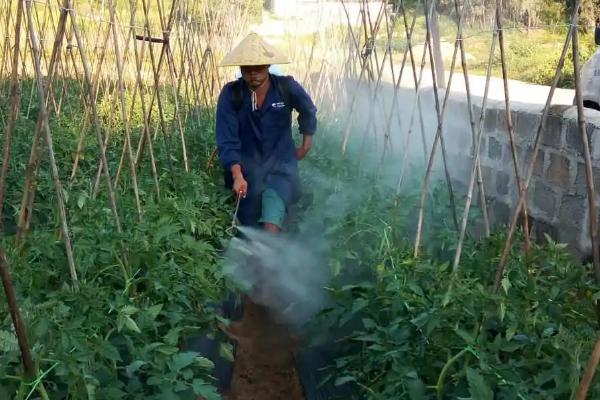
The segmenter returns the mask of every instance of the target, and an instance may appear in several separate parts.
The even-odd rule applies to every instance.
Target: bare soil
[[[299,340],[291,337],[287,328],[270,318],[266,309],[253,303],[248,297],[244,296],[243,301],[243,316],[241,321],[232,323],[227,327],[222,327],[223,331],[231,338],[237,342],[234,372],[229,392],[225,394],[224,400],[304,400],[305,398],[294,362],[294,354],[299,347]]]

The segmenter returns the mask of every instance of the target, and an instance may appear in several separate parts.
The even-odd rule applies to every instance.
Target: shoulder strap
[[[287,105],[291,103],[290,76],[280,76],[274,75],[276,80],[278,81],[279,89],[284,101]]]
[[[280,92],[286,105],[291,103],[290,76],[284,76],[272,75],[277,80]],[[241,109],[243,102],[243,90],[241,78],[236,81],[232,83],[232,95],[233,109],[237,112]]]
[[[243,88],[240,79],[239,79],[232,84],[232,97],[233,107],[236,112],[237,112],[241,109],[243,101]]]

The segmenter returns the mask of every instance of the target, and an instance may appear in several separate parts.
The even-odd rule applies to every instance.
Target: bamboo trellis
[[[200,112],[211,113],[222,85],[233,77],[217,67],[217,60],[249,29],[250,23],[244,2],[222,2],[171,0],[109,0],[105,9],[96,2],[37,0],[2,0],[0,35],[8,38],[0,48],[0,81],[10,107],[0,107],[3,149],[0,177],[0,217],[5,210],[7,177],[16,166],[10,164],[15,128],[20,118],[33,117],[37,122],[29,140],[29,160],[24,170],[15,241],[22,244],[31,226],[38,182],[45,178],[40,168],[42,159],[48,161],[72,283],[76,287],[78,279],[68,212],[64,199],[64,187],[79,179],[89,179],[90,196],[106,195],[116,233],[121,232],[120,196],[134,196],[138,221],[143,220],[145,200],[139,190],[138,175],[142,168],[151,168],[155,199],[161,199],[160,175],[167,172],[174,179],[177,162],[186,173],[198,167],[190,163],[188,123],[201,124]],[[499,290],[521,215],[526,253],[530,242],[528,192],[555,90],[562,74],[568,50],[572,50],[578,121],[585,164],[591,245],[596,278],[600,283],[600,250],[598,246],[596,193],[579,77],[578,0],[574,6],[564,45],[537,129],[532,156],[520,165],[512,116],[502,3],[498,0],[487,32],[491,42],[483,97],[477,100],[470,84],[467,53],[469,42],[464,33],[464,0],[453,0],[455,31],[451,41],[454,46],[448,76],[436,76],[440,62],[433,47],[437,39],[431,27],[436,13],[436,0],[424,0],[410,6],[401,0],[394,9],[385,2],[339,0],[335,22],[321,26],[309,35],[309,40],[291,29],[285,36],[294,63],[289,69],[312,94],[323,118],[334,117],[341,121],[341,153],[346,154],[350,141],[374,142],[379,152],[377,165],[396,161],[395,192],[401,194],[410,171],[409,161],[417,164],[423,175],[417,214],[414,255],[421,254],[432,175],[439,172],[446,184],[456,244],[452,273],[458,274],[474,196],[481,210],[484,236],[491,231],[481,156],[493,61],[499,46],[504,95],[505,132],[509,143],[515,183],[513,190],[517,195],[492,288]],[[457,67],[461,69],[465,88],[466,108],[461,118],[467,122],[471,143],[464,155],[470,165],[464,198],[456,194],[447,149],[452,139],[448,126],[448,110],[454,94],[453,85]],[[83,105],[84,114],[79,116],[79,135],[67,172],[56,160],[54,124],[73,111],[67,97],[77,97]],[[97,144],[93,172],[81,170],[87,134],[93,132]],[[124,128],[121,137],[100,115],[100,108],[107,104]],[[141,124],[135,128],[133,110],[141,107]],[[108,146],[118,146],[117,159],[110,159]],[[363,127],[363,137],[353,137],[353,131]],[[413,143],[415,128],[420,132],[419,144]],[[391,86],[391,100],[384,93],[384,86]],[[357,118],[366,103],[366,118]],[[214,150],[208,168],[214,163]],[[404,114],[402,102],[408,105]]]

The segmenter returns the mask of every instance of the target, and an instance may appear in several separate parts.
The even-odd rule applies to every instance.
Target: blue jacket
[[[295,145],[292,135],[292,110],[297,109],[299,130],[301,134],[311,135],[315,134],[317,123],[316,114],[317,110],[310,97],[298,82],[291,77],[285,77],[289,83],[289,104],[285,103],[278,81],[271,76],[271,84],[262,107],[256,111],[252,111],[251,100],[251,93],[244,81],[240,80],[242,87],[242,103],[238,112],[234,108],[234,82],[227,83],[220,93],[217,105],[216,124],[216,139],[219,157],[225,172],[225,182],[227,187],[231,188],[232,184],[230,169],[232,165],[239,163],[248,185],[247,197],[241,201],[238,217],[243,225],[255,225],[260,217],[261,211],[261,194],[267,188],[272,188],[277,192],[288,206],[296,201],[300,193],[300,181],[295,153]]]

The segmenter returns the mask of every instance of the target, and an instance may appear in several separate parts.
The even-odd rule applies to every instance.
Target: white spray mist
[[[259,229],[239,227],[243,237],[232,239],[225,255],[224,273],[255,302],[266,306],[271,309],[276,318],[296,329],[302,328],[317,313],[327,304],[327,297],[325,288],[330,278],[330,271],[325,257],[323,245],[313,238],[281,234],[275,235]]]

